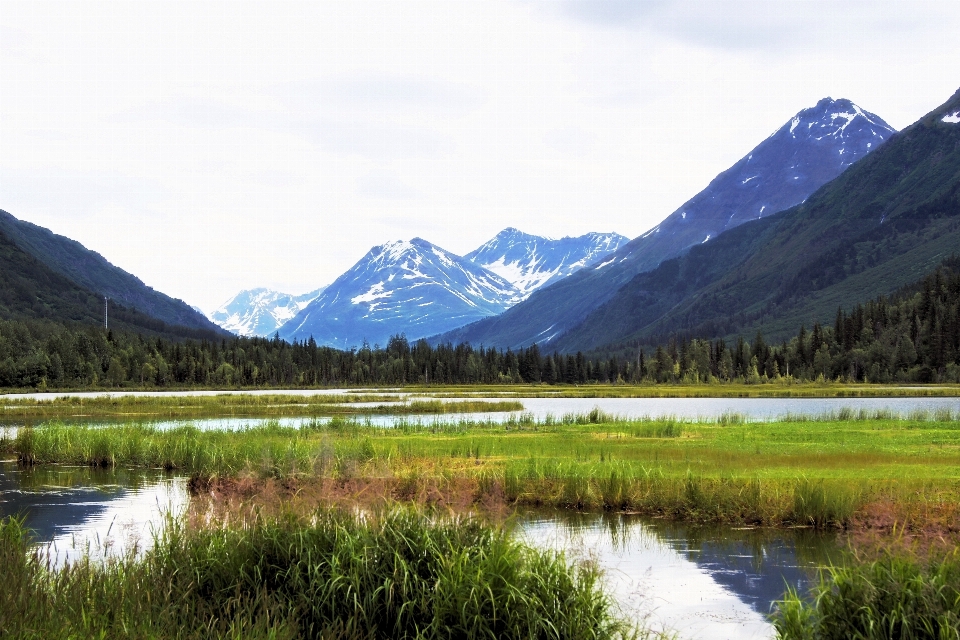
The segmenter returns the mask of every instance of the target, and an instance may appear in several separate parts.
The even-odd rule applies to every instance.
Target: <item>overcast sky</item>
[[[240,289],[264,286],[298,294],[332,281],[377,243],[419,236],[462,255],[508,226],[552,237],[610,230],[634,237],[656,224],[796,113],[826,96],[850,99],[901,129],[949,98],[960,85],[960,1],[840,1],[678,2],[666,0],[294,2],[0,2],[0,209],[78,240],[159,290],[211,311]]]

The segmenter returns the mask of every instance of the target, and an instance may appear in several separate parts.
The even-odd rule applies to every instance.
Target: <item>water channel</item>
[[[87,554],[97,559],[150,547],[154,535],[164,524],[166,516],[180,513],[189,501],[185,478],[157,470],[131,469],[100,469],[61,465],[47,465],[30,468],[20,468],[13,459],[0,461],[0,517],[22,516],[55,567]]]
[[[842,547],[837,535],[802,529],[783,530],[698,526],[621,514],[540,513],[521,516],[518,520],[519,533],[532,545],[563,550],[571,557],[595,561],[604,571],[605,582],[626,615],[653,630],[677,633],[679,637],[708,640],[772,638],[775,634],[768,617],[775,602],[781,598],[787,586],[805,594],[816,580],[818,567],[841,561]]]
[[[943,409],[960,415],[960,398],[954,397],[834,398],[533,398],[517,397],[525,409],[513,412],[444,413],[427,415],[407,414],[356,414],[348,417],[373,426],[390,427],[398,422],[428,424],[439,422],[486,422],[501,423],[526,417],[541,421],[550,417],[558,419],[570,414],[586,414],[595,408],[618,418],[631,419],[667,417],[685,420],[715,420],[721,416],[735,414],[750,420],[765,420],[791,416],[819,416],[835,414],[845,409],[870,412],[883,411],[904,417],[919,413],[931,416]],[[202,429],[218,429],[235,430],[260,424],[265,419],[248,417],[216,417],[149,421],[161,429],[190,423]],[[299,427],[307,424],[329,422],[329,417],[271,417],[282,426]],[[361,400],[347,405],[359,409],[377,406],[389,406],[391,402],[369,402]],[[20,426],[22,419],[4,420],[0,416],[0,428]],[[50,394],[22,394],[26,396],[61,397]],[[443,402],[455,402],[466,398],[443,398]],[[189,395],[212,394],[216,392],[197,392]],[[397,393],[398,403],[407,396]],[[107,423],[116,421],[105,419],[97,422]]]

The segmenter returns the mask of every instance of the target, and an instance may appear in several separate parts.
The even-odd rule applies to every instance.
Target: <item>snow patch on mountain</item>
[[[365,302],[371,302],[380,298],[389,297],[391,292],[384,291],[384,282],[382,281],[372,286],[366,293],[351,298],[351,303],[356,305]]]
[[[524,233],[514,228],[507,228],[485,244],[464,256],[482,267],[497,274],[515,286],[519,291],[519,297],[512,302],[519,302],[543,286],[570,275],[580,269],[600,261],[630,240],[616,233],[589,233],[582,236],[553,239]]]
[[[960,123],[960,111],[956,111],[949,114],[944,115],[941,122],[955,124]]]

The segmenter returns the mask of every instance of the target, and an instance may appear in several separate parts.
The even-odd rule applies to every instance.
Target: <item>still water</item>
[[[154,470],[101,469],[56,465],[21,468],[13,461],[0,461],[0,517],[22,516],[51,561],[57,566],[88,553],[95,558],[124,554],[130,551],[149,547],[153,540],[153,533],[163,527],[167,516],[180,514],[188,501],[185,478]]]
[[[846,408],[871,412],[881,410],[905,417],[924,411],[929,417],[939,410],[948,410],[955,416],[960,415],[960,398],[937,397],[855,398],[530,398],[518,397],[525,410],[514,412],[446,413],[426,415],[409,414],[401,415],[355,415],[346,417],[374,426],[389,427],[401,422],[427,425],[439,422],[484,422],[503,423],[525,415],[541,421],[549,417],[559,419],[568,414],[585,414],[596,408],[608,414],[621,418],[670,417],[687,420],[714,420],[724,415],[739,414],[750,420],[772,419],[788,415],[819,416],[835,413]],[[263,418],[239,417],[218,417],[148,421],[159,428],[169,428],[189,424],[205,429],[235,430],[257,426],[264,422]],[[269,419],[283,426],[297,427],[328,422],[330,417],[281,417]],[[387,402],[355,402],[349,406],[360,408],[392,404]],[[5,423],[0,418],[0,429],[19,426],[23,420],[12,420]],[[458,398],[444,398],[444,402],[456,402]],[[103,424],[116,423],[116,420],[102,420]],[[13,437],[14,430],[7,430],[7,437]]]
[[[784,530],[701,527],[629,515],[607,514],[548,514],[523,516],[517,522],[520,534],[531,544],[565,551],[570,556],[594,561],[604,570],[604,579],[624,614],[654,630],[678,633],[680,638],[717,639],[745,639],[772,638],[775,634],[768,616],[789,585],[803,594],[815,583],[817,568],[840,560],[841,547],[836,536],[803,529]]]

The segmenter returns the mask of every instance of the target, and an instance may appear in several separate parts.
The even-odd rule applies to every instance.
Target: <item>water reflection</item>
[[[605,579],[626,614],[655,629],[674,632],[685,638],[770,638],[775,634],[767,619],[772,603],[781,598],[788,584],[804,593],[815,581],[817,567],[840,559],[841,552],[835,536],[804,530],[772,530],[701,527],[615,514],[535,514],[522,517],[517,523],[521,534],[532,544],[565,550],[572,555],[596,561],[605,571]]]
[[[131,550],[145,548],[152,544],[152,533],[163,525],[165,514],[178,514],[188,501],[184,478],[156,470],[98,469],[53,465],[22,469],[13,461],[2,461],[0,465],[0,517],[23,515],[38,544],[44,545],[53,563],[57,566],[88,553],[95,558],[124,554]]]

